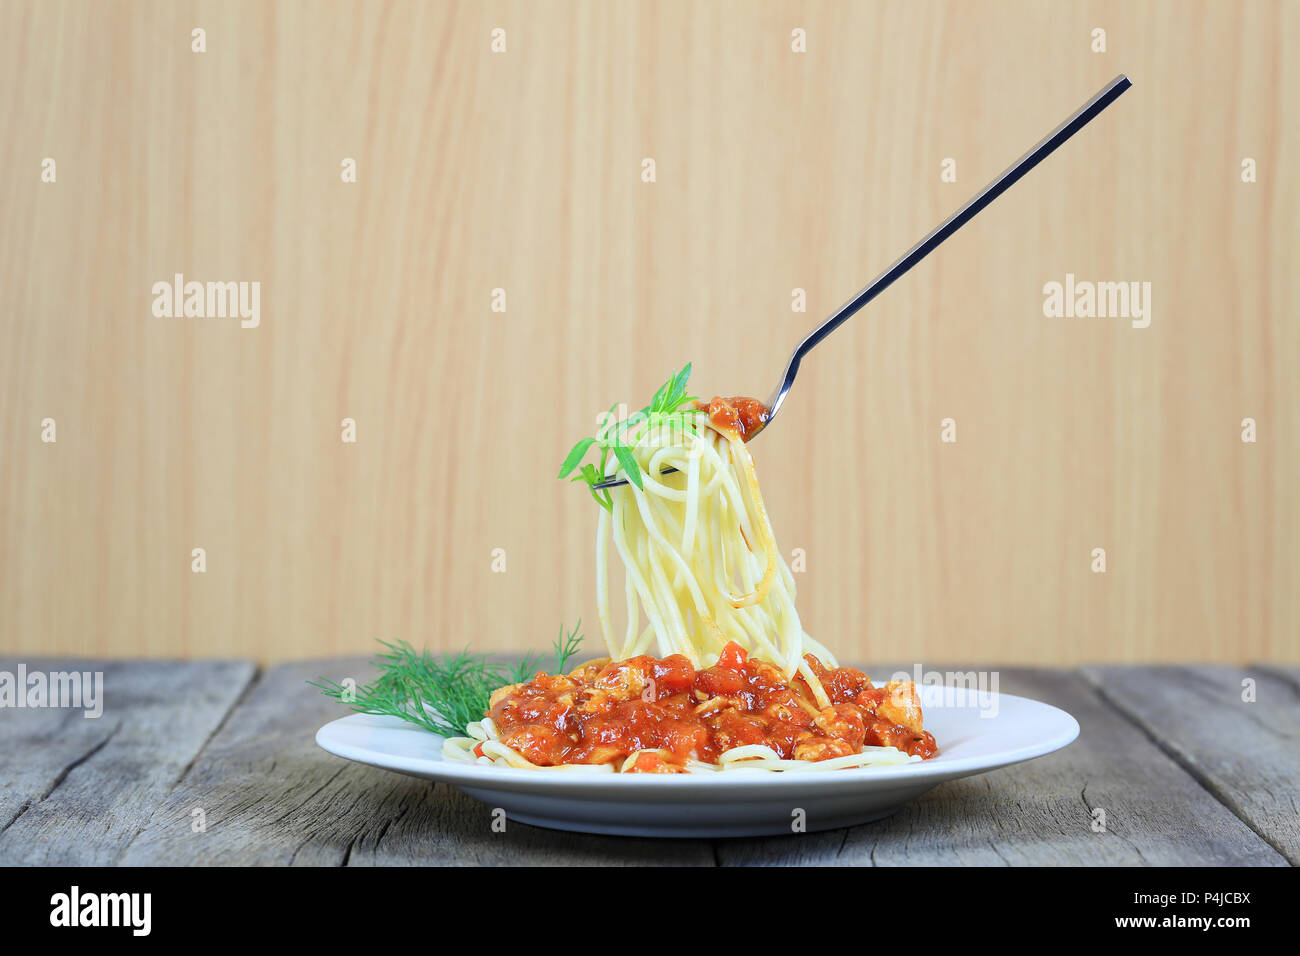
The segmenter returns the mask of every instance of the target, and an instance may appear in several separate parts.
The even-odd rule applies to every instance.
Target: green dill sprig
[[[491,693],[501,687],[530,680],[543,664],[543,655],[529,652],[518,664],[510,665],[489,660],[487,656],[463,651],[438,655],[416,651],[409,643],[380,641],[388,651],[377,655],[372,663],[381,671],[378,679],[362,687],[351,687],[324,678],[306,683],[360,713],[394,716],[445,737],[464,736],[466,724],[484,718]],[[554,673],[563,673],[582,643],[581,622],[566,634],[563,625],[553,643]]]
[[[558,477],[587,483],[594,499],[607,510],[612,510],[612,496],[609,490],[597,490],[594,486],[604,480],[606,467],[612,453],[630,482],[640,489],[644,487],[641,470],[632,451],[633,447],[654,428],[679,428],[682,434],[698,435],[697,419],[700,413],[692,406],[698,397],[685,394],[692,366],[688,363],[657,390],[649,405],[620,421],[612,420],[617,405],[611,407],[608,420],[597,435],[579,440],[570,451],[562,464]],[[599,452],[599,463],[582,461],[594,446]]]

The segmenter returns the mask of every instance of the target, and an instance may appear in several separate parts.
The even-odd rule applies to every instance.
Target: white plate
[[[495,808],[502,808],[509,819],[549,828],[605,834],[674,837],[719,837],[789,834],[797,821],[808,831],[831,829],[880,819],[943,781],[974,775],[1048,754],[1070,744],[1079,734],[1079,723],[1065,711],[1040,702],[1004,694],[967,692],[933,685],[920,687],[926,727],[937,739],[939,754],[923,762],[886,767],[794,772],[736,770],[714,773],[659,775],[565,772],[501,768],[443,760],[441,753],[443,738],[395,718],[354,714],[324,725],[316,735],[317,744],[332,754],[368,765],[449,784]]]

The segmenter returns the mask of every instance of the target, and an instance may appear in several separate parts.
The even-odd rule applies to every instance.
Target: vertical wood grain
[[[0,650],[16,653],[250,656],[267,660],[368,650],[375,637],[498,650],[543,645],[561,620],[594,620],[594,505],[553,476],[561,456],[612,400],[642,403],[670,370],[690,359],[701,392],[766,394],[796,339],[1111,77],[1127,71],[1133,91],[833,338],[807,362],[780,422],[753,447],[780,543],[807,552],[798,601],[807,629],[848,659],[900,655],[1064,664],[1084,660],[1300,660],[1297,330],[1300,8],[1283,2],[895,3],[85,3],[3,0],[0,28]],[[151,315],[151,284],[179,272],[192,279],[261,281],[261,327]],[[1153,322],[1044,318],[1042,286],[1070,272],[1086,280],[1151,282]],[[359,183],[339,182],[342,158],[357,158]],[[207,573],[190,573],[191,548],[207,549]],[[1244,156],[1258,160],[1258,183],[1239,181]],[[342,418],[358,421],[358,444],[340,442]],[[509,51],[492,54],[489,31],[505,27]],[[1092,548],[1107,549],[1108,573],[1090,572]],[[1257,444],[1239,440],[1245,416],[1259,421]],[[190,53],[192,27],[207,30],[207,53]],[[808,53],[790,52],[792,28],[807,30]],[[40,183],[45,156],[57,159],[58,183]],[[58,443],[40,442],[43,418],[57,419]],[[791,313],[792,288],[807,290],[808,313]],[[945,417],[957,420],[957,444],[938,441]],[[639,181],[644,156],[657,160],[657,183]],[[957,183],[939,181],[944,157],[957,159]],[[1092,28],[1107,30],[1108,52],[1090,51]],[[508,312],[489,311],[495,287],[507,289]],[[491,572],[492,548],[505,548],[507,572]]]

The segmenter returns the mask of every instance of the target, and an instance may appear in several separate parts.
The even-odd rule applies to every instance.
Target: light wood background
[[[1016,661],[1300,659],[1300,387],[1297,383],[1300,222],[1300,3],[900,3],[84,3],[0,2],[0,652],[284,658],[370,650],[375,637],[486,650],[545,646],[561,621],[594,620],[594,504],[553,474],[568,448],[615,399],[640,406],[673,368],[690,359],[699,391],[767,395],[797,338],[1117,73],[1136,84],[1114,107],[811,356],[777,426],[753,447],[782,550],[805,549],[798,604],[808,630],[847,658]],[[261,281],[261,324],[153,317],[151,285],[178,272],[193,280]],[[1152,322],[1044,318],[1042,285],[1066,276],[1152,283]],[[343,158],[357,159],[359,183],[340,182]],[[506,28],[507,53],[490,52],[491,28]],[[1242,443],[1242,418],[1258,420],[1258,443]],[[340,441],[342,418],[357,420],[357,444]],[[657,182],[640,182],[642,157],[657,160]],[[207,52],[191,53],[191,28],[206,29]],[[807,54],[790,51],[793,28],[807,30]],[[1242,158],[1257,160],[1258,182],[1241,182]],[[191,573],[192,548],[206,548],[207,572]],[[43,158],[57,160],[57,183],[40,182]],[[807,290],[808,313],[791,312],[793,288]],[[495,287],[507,289],[507,313],[488,308]],[[1091,572],[1094,547],[1107,549],[1107,573]],[[956,419],[958,442],[940,443],[945,417]],[[57,443],[40,441],[44,418],[57,420]],[[957,160],[957,183],[939,180],[946,157]],[[1107,53],[1091,51],[1095,27],[1107,30]]]

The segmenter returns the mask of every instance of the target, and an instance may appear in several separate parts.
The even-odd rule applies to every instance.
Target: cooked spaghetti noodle
[[[936,753],[933,737],[922,729],[920,705],[911,683],[890,683],[877,689],[861,671],[837,667],[832,655],[803,631],[795,606],[795,582],[776,545],[745,439],[767,411],[751,399],[716,399],[700,411],[698,429],[656,428],[653,418],[626,433],[640,478],[612,490],[597,527],[597,589],[599,616],[610,656],[563,675],[538,675],[530,681],[501,688],[491,698],[488,715],[467,727],[468,736],[447,739],[443,751],[448,759],[517,768],[639,773],[756,770],[813,771],[888,765],[923,759]],[[612,626],[607,568],[610,540],[624,565],[627,620],[621,631]],[[627,462],[609,457],[603,475],[626,475]]]
[[[784,668],[788,679],[802,667],[805,646],[832,663],[829,652],[804,634],[795,605],[795,579],[779,553],[760,491],[752,458],[740,436],[717,429],[711,419],[698,436],[668,434],[659,441],[644,440],[633,449],[643,474],[643,489],[629,483],[615,491],[612,510],[601,512],[597,533],[597,595],[600,620],[610,654],[616,661],[648,652],[653,642],[661,655],[682,654],[696,667],[715,658],[730,641]],[[606,549],[611,538],[626,570],[627,625],[620,638],[611,624]]]

